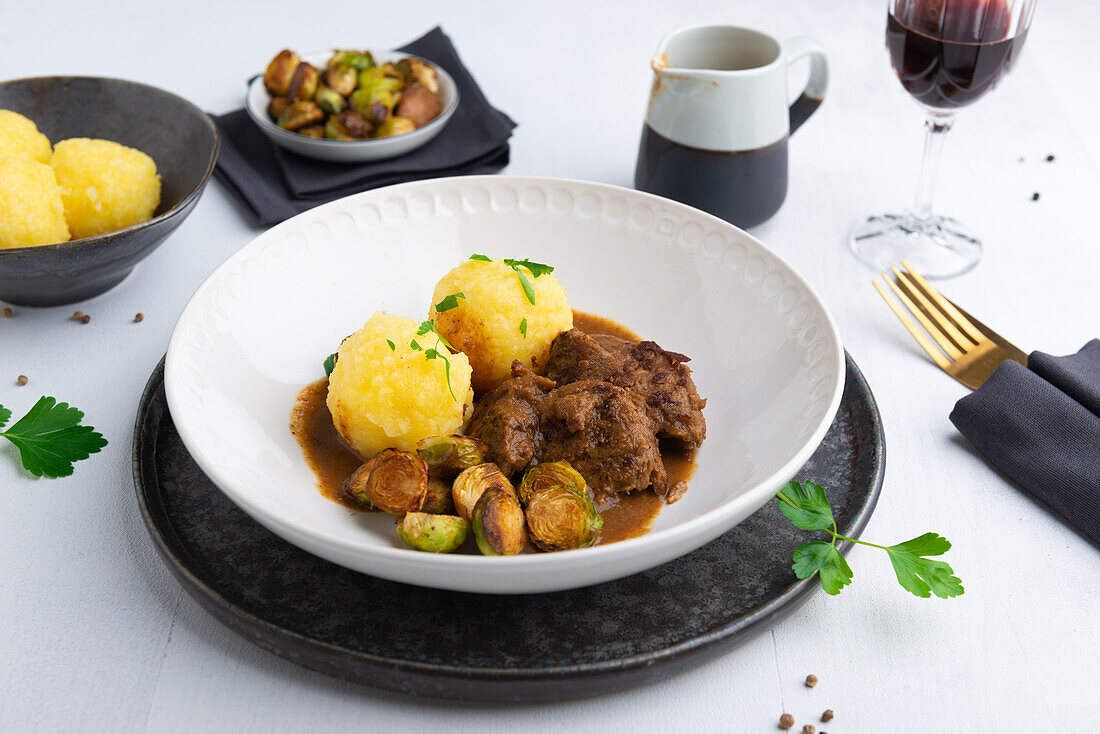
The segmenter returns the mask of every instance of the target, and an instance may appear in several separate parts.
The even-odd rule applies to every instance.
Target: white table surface
[[[850,556],[856,579],[838,598],[820,594],[772,631],[712,663],[667,681],[620,694],[558,704],[490,706],[416,700],[339,682],[292,665],[247,643],[217,623],[184,594],[156,556],[135,507],[130,461],[132,424],[143,385],[165,349],[175,319],[197,285],[224,258],[256,235],[216,182],[179,230],[116,290],[79,306],[93,318],[86,327],[67,320],[74,307],[26,311],[0,323],[0,401],[20,415],[43,393],[76,403],[111,444],[65,480],[32,480],[20,471],[13,450],[0,446],[0,731],[320,731],[771,731],[784,710],[829,732],[1060,731],[1092,729],[1100,718],[1100,634],[1100,553],[987,467],[948,423],[948,411],[965,390],[931,366],[870,287],[872,275],[843,248],[845,229],[858,216],[907,203],[914,187],[921,135],[917,111],[893,79],[883,47],[884,12],[877,0],[674,2],[413,2],[376,14],[349,2],[3,3],[0,7],[0,78],[69,73],[130,77],[170,89],[215,112],[241,105],[245,80],[282,46],[398,45],[441,22],[492,101],[518,120],[509,172],[580,178],[629,185],[650,78],[647,60],[664,32],[697,22],[733,22],[818,38],[829,51],[834,81],[822,109],[792,138],[790,195],[777,217],[753,232],[806,275],[826,300],[878,399],[888,438],[888,467],[882,497],[864,537],[893,543],[935,529],[955,543],[947,558],[967,585],[965,597],[921,600],[900,590],[881,552],[858,547]],[[1100,103],[1092,60],[1100,7],[1086,0],[1059,0],[1039,7],[1025,57],[999,90],[963,114],[947,145],[938,201],[982,234],[988,249],[978,269],[943,288],[1023,347],[1068,354],[1100,331],[1100,248],[1096,231]],[[808,672],[821,678],[813,691],[801,685]],[[826,727],[816,719],[828,707],[837,715]]]

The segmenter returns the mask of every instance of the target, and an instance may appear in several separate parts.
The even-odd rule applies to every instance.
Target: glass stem
[[[919,182],[912,210],[913,215],[919,219],[926,220],[931,218],[933,197],[945,136],[954,123],[954,114],[947,114],[926,112],[924,117],[925,139]]]

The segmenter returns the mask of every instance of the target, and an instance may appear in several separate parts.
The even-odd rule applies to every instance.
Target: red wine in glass
[[[1006,0],[964,0],[953,2],[941,0],[912,0],[900,3],[888,13],[886,39],[893,66],[903,87],[919,102],[932,108],[944,110],[962,107],[974,101],[994,87],[1004,72],[1010,68],[1017,51],[1026,38],[1026,28],[1018,35],[1010,36],[1011,14]]]
[[[861,261],[882,272],[903,260],[927,277],[949,277],[969,271],[980,261],[982,246],[980,239],[961,222],[932,213],[932,200],[937,169],[944,138],[953,125],[956,111],[987,94],[1014,65],[1023,45],[1038,0],[887,0],[886,44],[893,67],[902,86],[923,107],[926,132],[925,150],[916,197],[910,209],[873,216],[852,226],[848,245]]]

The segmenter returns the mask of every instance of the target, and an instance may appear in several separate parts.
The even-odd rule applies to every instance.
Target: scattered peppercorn
[[[88,324],[91,320],[90,316],[86,314],[81,317],[80,322],[83,324]]]
[[[815,727],[810,724],[805,724],[802,729],[802,734],[815,734]]]
[[[1032,201],[1038,201],[1040,198],[1040,193],[1038,192],[1034,192],[1031,198]]]
[[[811,674],[806,677],[805,682],[806,687],[810,687],[811,688],[817,685],[818,681],[818,676]]]
[[[1047,155],[1047,156],[1045,160],[1048,162],[1052,162],[1055,160],[1055,156],[1052,154]]]
[[[1018,158],[1018,162],[1021,163],[1025,162],[1025,158],[1022,156]]]
[[[144,317],[143,313],[139,312],[135,315],[134,320],[134,322],[139,322],[143,321]]]
[[[8,307],[4,307],[0,312],[0,316],[4,318],[8,318],[12,317],[13,313],[12,309]]]
[[[18,385],[23,386],[28,383],[28,378],[24,375],[19,375],[16,381]]]
[[[76,321],[80,321],[84,318],[84,313],[80,310],[73,312],[72,319]]]
[[[822,713],[821,718],[821,722],[827,722],[831,721],[834,717],[834,713],[832,709],[827,709]]]
[[[779,728],[785,730],[790,729],[794,724],[794,718],[790,713],[785,713],[780,716],[779,722]]]

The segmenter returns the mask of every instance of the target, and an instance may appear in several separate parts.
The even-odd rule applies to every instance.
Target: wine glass
[[[895,71],[903,87],[923,108],[926,133],[921,173],[914,203],[908,211],[873,216],[853,226],[848,245],[864,263],[883,271],[903,260],[928,278],[946,278],[972,270],[981,257],[982,247],[980,239],[959,221],[932,213],[932,197],[944,139],[954,122],[955,112],[986,94],[1013,65],[1023,46],[1037,0],[887,0],[886,45]]]

